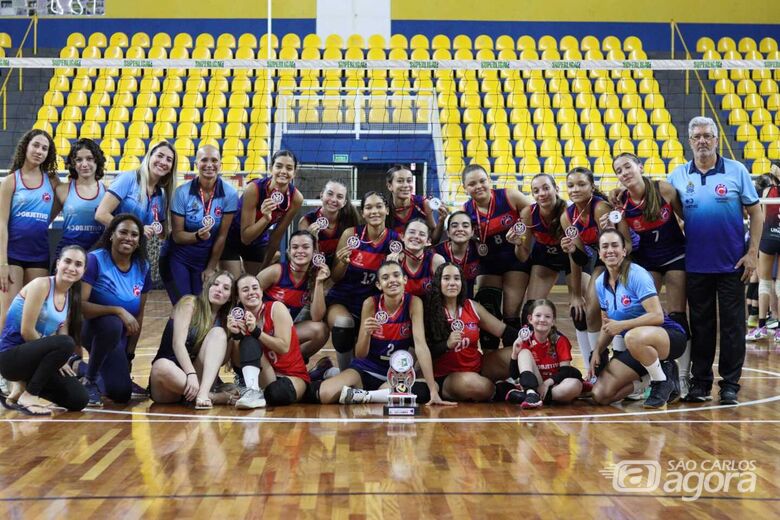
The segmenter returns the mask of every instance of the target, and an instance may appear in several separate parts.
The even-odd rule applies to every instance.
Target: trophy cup
[[[414,361],[410,353],[404,350],[400,350],[393,353],[389,362],[390,367],[388,371],[388,382],[391,388],[391,392],[388,397],[388,403],[384,407],[384,415],[389,416],[413,416],[419,414],[419,408],[416,403],[416,396],[410,392],[415,381]]]

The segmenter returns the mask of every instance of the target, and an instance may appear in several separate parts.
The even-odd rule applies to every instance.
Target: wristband
[[[189,372],[191,373],[186,373],[186,377],[189,377],[189,375],[197,375],[196,372]]]
[[[256,339],[260,339],[259,338],[262,332],[262,330],[256,326],[255,326],[254,330],[250,332],[250,335]]]
[[[238,333],[234,333],[231,335],[231,339],[238,341],[240,341],[244,337],[242,334]]]

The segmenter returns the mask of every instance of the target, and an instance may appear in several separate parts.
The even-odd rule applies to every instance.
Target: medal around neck
[[[411,391],[415,380],[414,363],[414,359],[408,351],[404,350],[398,350],[393,353],[390,358],[387,379],[392,390],[388,398],[388,403],[384,407],[384,415],[389,416],[413,416],[419,414],[419,408],[416,403],[416,396]]]
[[[205,227],[213,226],[215,224],[215,220],[213,216],[209,215],[206,215],[202,220],[202,225]]]
[[[488,252],[488,248],[487,244],[483,243],[480,243],[477,248],[477,251],[480,257],[481,255],[482,257],[487,256]]]

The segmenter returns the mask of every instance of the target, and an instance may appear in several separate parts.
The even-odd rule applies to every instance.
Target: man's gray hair
[[[700,116],[698,116],[691,119],[688,126],[688,134],[689,138],[692,137],[693,133],[695,127],[704,126],[708,126],[712,128],[712,132],[714,137],[718,137],[718,129],[716,124],[711,118]]]

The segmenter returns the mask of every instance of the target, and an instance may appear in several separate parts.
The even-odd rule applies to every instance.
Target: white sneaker
[[[627,395],[624,400],[637,401],[646,399],[646,392],[650,386],[650,378],[647,374],[642,377],[638,387],[634,393]]]
[[[767,337],[768,333],[767,332],[767,327],[766,326],[762,327],[757,327],[751,330],[746,336],[746,341],[757,341]]]
[[[342,390],[339,400],[339,404],[355,404],[370,403],[370,394],[366,390],[345,386]]]
[[[689,389],[689,380],[687,376],[681,376],[679,380],[680,386],[680,398],[687,396]]]
[[[240,398],[236,401],[235,408],[244,410],[262,408],[266,407],[266,402],[262,390],[249,388],[245,388]]]
[[[0,375],[0,395],[4,396],[8,396],[10,393],[10,385],[8,381]]]

